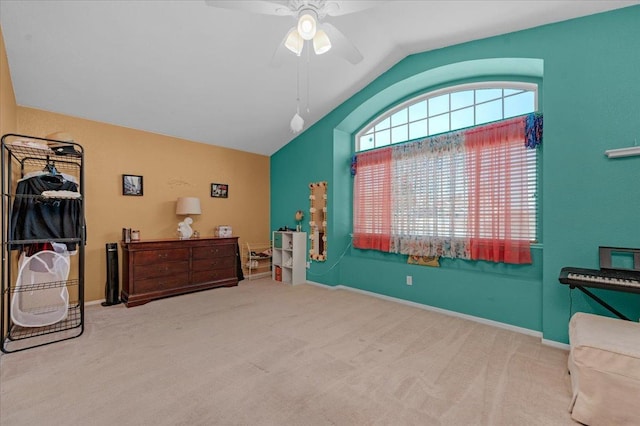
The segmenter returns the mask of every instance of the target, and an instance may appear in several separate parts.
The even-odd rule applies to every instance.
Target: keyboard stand
[[[596,295],[582,286],[578,285],[570,284],[569,287],[571,289],[576,288],[578,289],[595,301],[615,315],[624,320],[631,321],[630,319],[621,313]]]

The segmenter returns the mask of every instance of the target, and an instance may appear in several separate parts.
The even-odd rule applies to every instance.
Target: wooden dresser
[[[171,239],[138,241],[129,243],[121,242],[123,252],[122,283],[121,300],[129,307],[143,304],[155,299],[212,288],[236,286],[238,282],[237,269],[237,251],[238,237],[230,238],[201,238],[185,240]]]

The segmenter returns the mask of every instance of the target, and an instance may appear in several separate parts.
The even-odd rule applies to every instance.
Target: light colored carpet
[[[217,289],[165,299],[128,309],[121,305],[106,307],[96,305],[87,307],[85,333],[79,338],[0,357],[0,423],[4,425],[457,425],[574,425],[569,416],[570,387],[566,364],[567,352],[542,345],[537,338],[344,290],[332,291],[312,285],[289,286],[266,279],[241,282],[238,287]]]

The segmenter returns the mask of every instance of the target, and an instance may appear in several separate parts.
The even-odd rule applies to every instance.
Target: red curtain
[[[354,181],[354,227],[353,244],[355,248],[364,249],[373,249],[388,252],[390,247],[391,229],[391,168],[392,152],[390,147],[373,151],[365,152],[357,155],[357,171]]]
[[[526,116],[472,129],[465,133],[466,165],[469,193],[469,212],[470,250],[472,259],[518,264],[531,264],[530,242],[527,234],[531,219],[530,206],[525,208],[531,201],[529,186],[531,179],[535,179],[535,170],[526,156],[532,153],[524,147]]]

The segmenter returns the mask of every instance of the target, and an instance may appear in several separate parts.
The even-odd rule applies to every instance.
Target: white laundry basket
[[[23,255],[19,262],[19,271],[16,284],[11,303],[11,318],[15,324],[25,327],[41,327],[51,325],[61,321],[67,317],[69,296],[66,284],[70,268],[70,261],[67,253],[63,254],[48,250],[43,250],[29,257]]]

